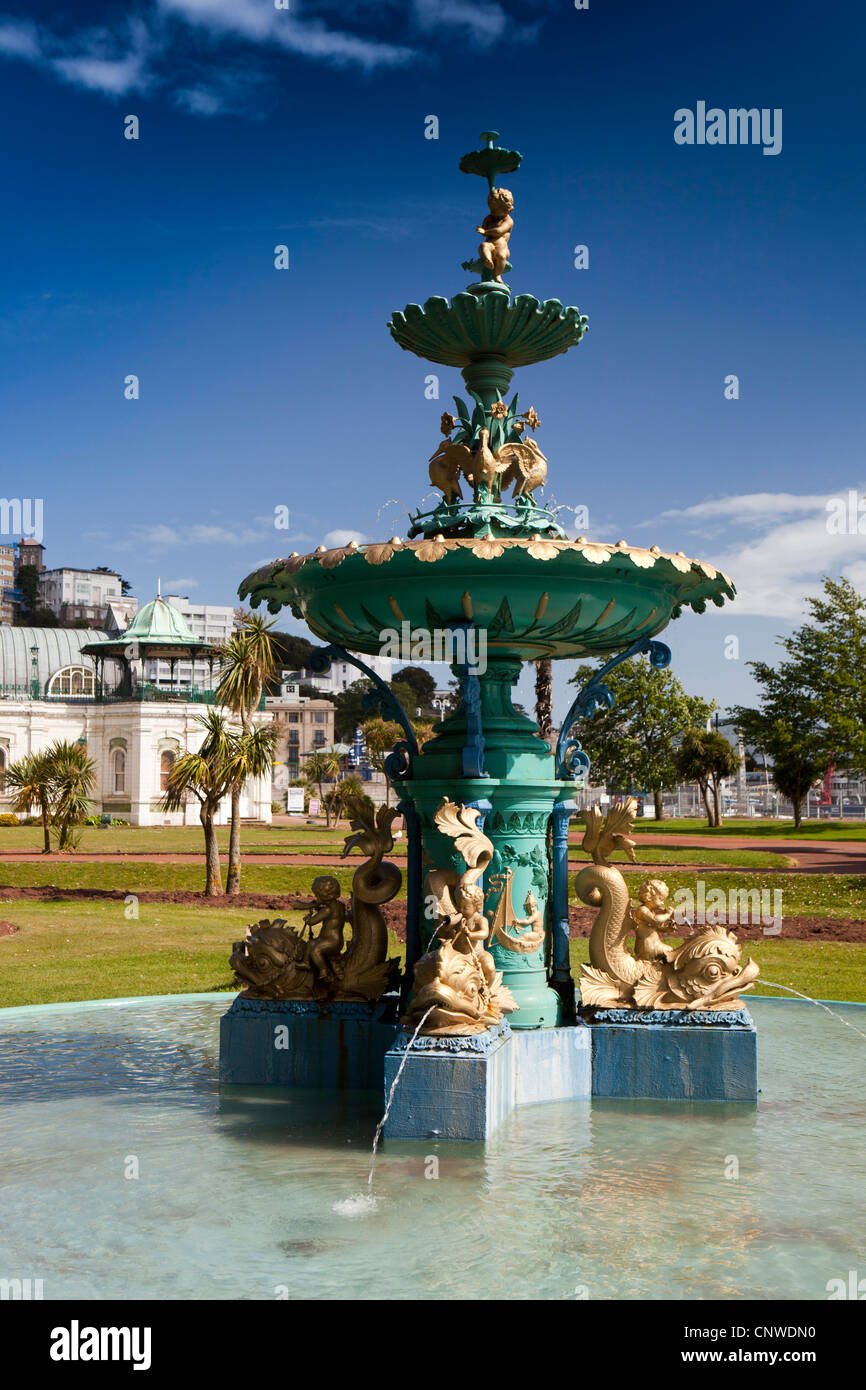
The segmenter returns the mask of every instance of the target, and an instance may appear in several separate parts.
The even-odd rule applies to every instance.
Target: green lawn
[[[84,852],[114,853],[135,852],[203,852],[203,832],[198,825],[183,827],[82,827],[77,848]],[[323,823],[311,826],[257,825],[241,827],[241,846],[256,846],[267,852],[269,845],[293,845],[304,846],[312,842],[341,846],[349,827],[345,823],[339,831],[327,831]],[[41,826],[0,826],[0,852],[11,853],[42,849],[43,839]],[[217,839],[222,848],[228,850],[229,826],[217,827]]]
[[[850,943],[787,941],[783,938],[766,939],[743,943],[743,959],[750,956],[758,962],[763,976],[777,984],[787,986],[813,998],[866,1002],[866,945]],[[581,938],[571,941],[570,952],[573,971],[577,979],[579,965],[588,961],[588,939]],[[791,998],[785,991],[764,986],[759,978],[754,989],[745,993],[745,1000],[751,994]],[[676,938],[665,938],[676,945]]]
[[[695,891],[698,878],[704,883],[707,895],[715,887],[728,894],[734,889],[780,891],[785,915],[836,916],[866,919],[866,876],[761,872],[711,871],[699,873],[665,869],[664,875],[672,894],[681,887]],[[129,894],[142,891],[203,890],[204,868],[198,864],[176,864],[145,861],[75,863],[37,860],[24,863],[0,862],[0,896],[4,886],[52,885],[59,888],[117,889]],[[256,894],[306,892],[320,869],[313,860],[309,865],[261,865],[247,860],[243,868],[242,889]],[[344,865],[328,867],[347,892],[355,868],[349,858]],[[640,869],[628,871],[629,882]]]
[[[0,1007],[75,1000],[232,989],[228,958],[233,942],[242,936],[247,923],[267,914],[245,909],[219,909],[140,903],[138,919],[126,919],[122,903],[60,901],[52,902],[0,901],[0,914],[22,928],[16,936],[0,939]],[[866,945],[788,941],[783,938],[750,942],[743,949],[758,961],[766,977],[816,997],[866,1001]],[[587,940],[572,941],[572,959],[575,966],[587,959]],[[401,955],[403,949],[392,936],[392,954]],[[289,913],[290,920],[300,921],[300,913]]]
[[[271,913],[253,909],[217,909],[141,903],[137,920],[125,918],[123,903],[87,902],[59,900],[50,904],[0,900],[0,915],[21,927],[16,936],[0,938],[0,1007],[59,1001],[234,989],[228,958],[234,942],[243,937],[247,924],[266,916],[284,916],[298,924],[301,912]],[[404,949],[392,934],[392,955],[402,955]]]
[[[634,829],[637,834],[698,834],[706,836],[753,836],[757,838],[786,839],[866,840],[866,821],[854,821],[804,820],[799,830],[795,830],[793,820],[730,818],[719,828],[710,828],[704,818],[674,818],[661,821],[637,819]]]

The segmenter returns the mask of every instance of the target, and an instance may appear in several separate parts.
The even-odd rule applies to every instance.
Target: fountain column
[[[516,1030],[556,1026],[561,1020],[561,998],[547,983],[552,914],[547,835],[552,809],[569,784],[557,780],[550,746],[539,737],[537,724],[513,708],[511,689],[521,673],[520,661],[493,657],[478,677],[484,745],[483,776],[464,777],[463,751],[471,731],[464,706],[437,726],[437,732],[415,757],[411,781],[405,784],[418,809],[426,867],[465,868],[452,840],[439,832],[433,818],[444,797],[462,804],[489,803],[483,830],[494,845],[494,856],[484,876],[485,913],[491,928],[488,947],[519,1007],[508,1019]],[[416,932],[424,949],[434,933],[433,903],[422,900]],[[529,948],[539,933],[521,921],[530,915],[525,903],[531,891],[544,920],[542,939]]]

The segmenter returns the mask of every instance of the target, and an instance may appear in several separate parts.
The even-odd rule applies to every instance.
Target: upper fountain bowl
[[[706,563],[651,547],[545,538],[446,538],[436,536],[407,541],[396,538],[386,542],[326,549],[271,562],[243,580],[238,593],[256,606],[265,601],[273,614],[287,605],[319,638],[365,654],[381,654],[387,635],[405,622],[428,638],[452,624],[470,622],[485,632],[490,657],[528,661],[541,658],[604,656],[621,651],[641,637],[655,637],[687,606],[701,613],[710,601],[719,607],[736,593],[730,578]]]
[[[491,293],[481,296],[462,291],[451,298],[432,297],[422,306],[411,304],[393,314],[388,326],[393,337],[401,347],[435,363],[462,368],[493,357],[510,369],[536,363],[563,353],[582,340],[589,321],[577,308],[563,306],[559,300],[551,299],[541,302],[531,295],[523,294],[510,301],[507,293]]]

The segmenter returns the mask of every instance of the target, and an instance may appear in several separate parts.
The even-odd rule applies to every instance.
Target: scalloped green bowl
[[[504,293],[490,293],[480,297],[464,291],[450,300],[433,296],[422,306],[410,303],[402,312],[395,311],[388,326],[392,335],[401,347],[433,362],[463,368],[483,358],[496,358],[509,368],[536,363],[563,353],[582,340],[589,321],[576,307],[564,307],[556,298],[541,302],[529,294],[518,295],[512,303]]]
[[[408,621],[411,628],[431,632],[468,619],[485,631],[489,656],[522,660],[603,655],[621,651],[639,637],[655,637],[687,606],[702,612],[708,601],[720,606],[736,592],[727,576],[698,561],[657,551],[596,543],[492,540],[444,541],[433,539],[319,551],[274,562],[245,579],[238,592],[255,606],[265,601],[272,613],[287,605],[319,638],[365,654],[379,654],[387,632]]]

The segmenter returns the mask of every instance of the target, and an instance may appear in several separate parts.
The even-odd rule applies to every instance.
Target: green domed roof
[[[84,647],[84,651],[91,655],[129,657],[131,648],[153,649],[153,654],[158,654],[168,649],[168,656],[175,649],[179,654],[185,650],[208,656],[216,651],[215,645],[194,635],[180,612],[159,596],[137,611],[126,630],[116,637],[101,644],[98,652],[90,647]]]
[[[154,642],[164,645],[199,645],[201,640],[193,634],[181,613],[161,597],[157,597],[142,608],[136,613],[123,635],[125,641]]]

